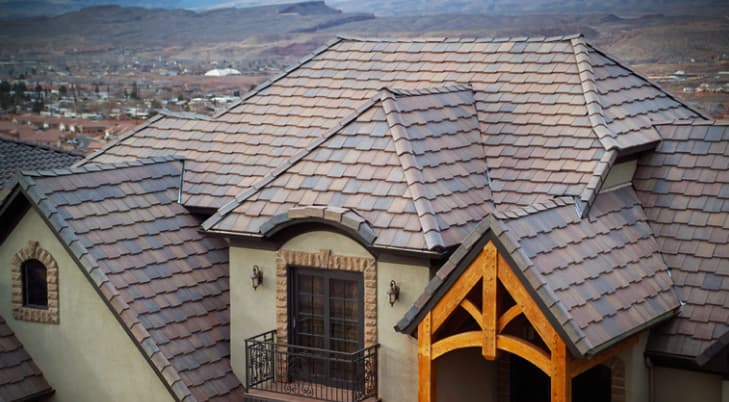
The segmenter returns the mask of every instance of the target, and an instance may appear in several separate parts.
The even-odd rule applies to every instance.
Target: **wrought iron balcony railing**
[[[250,392],[256,390],[279,394],[295,395],[330,402],[354,402],[363,401],[369,398],[377,398],[377,345],[372,346],[350,353],[294,345],[277,342],[276,331],[270,331],[245,340],[246,364],[246,386]]]

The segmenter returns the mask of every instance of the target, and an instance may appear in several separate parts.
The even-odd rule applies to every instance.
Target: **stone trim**
[[[13,317],[18,320],[55,324],[59,324],[59,298],[58,275],[58,266],[55,260],[49,252],[40,246],[38,242],[30,240],[25,247],[20,250],[12,257],[11,264],[12,288],[12,305]],[[31,259],[35,259],[42,263],[46,269],[46,275],[48,295],[48,309],[27,307],[23,305],[23,296],[21,267],[24,262]]]
[[[622,360],[616,357],[603,364],[611,370],[611,402],[626,402],[625,373],[625,366]]]
[[[288,342],[288,265],[325,269],[330,269],[359,272],[363,272],[364,298],[364,346],[368,347],[377,344],[377,291],[376,262],[374,258],[357,257],[332,254],[331,250],[323,249],[315,253],[283,249],[278,251],[276,262],[276,318],[278,339],[282,342]]]

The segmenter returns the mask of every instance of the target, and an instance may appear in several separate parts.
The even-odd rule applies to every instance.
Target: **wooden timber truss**
[[[516,355],[526,360],[538,368],[550,378],[551,402],[571,402],[572,378],[606,361],[638,341],[636,336],[629,338],[589,359],[576,359],[571,356],[564,341],[551,324],[493,243],[489,241],[477,257],[418,325],[419,402],[434,402],[436,398],[436,385],[435,360],[446,353],[463,348],[480,348],[484,358],[491,361],[496,360],[502,351]],[[477,329],[458,332],[440,331],[455,314],[457,310],[463,310],[475,321]],[[507,327],[523,314],[539,340],[534,342],[507,332]],[[503,303],[504,298],[510,300],[508,304]]]

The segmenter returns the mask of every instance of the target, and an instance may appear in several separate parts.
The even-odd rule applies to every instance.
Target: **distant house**
[[[241,71],[231,68],[224,68],[222,69],[213,69],[208,71],[203,75],[207,76],[214,77],[219,77],[235,75],[241,75]]]
[[[153,118],[71,168],[24,173],[0,208],[0,259],[9,262],[0,273],[0,313],[61,401],[133,400],[212,401],[687,401],[729,402],[729,123],[715,122],[577,36],[547,38],[479,39],[337,39],[215,117],[165,113]]]

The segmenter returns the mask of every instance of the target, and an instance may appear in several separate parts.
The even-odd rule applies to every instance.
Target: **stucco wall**
[[[380,396],[384,402],[405,402],[417,400],[417,377],[418,373],[417,354],[417,340],[412,337],[396,332],[393,327],[405,314],[425,288],[429,281],[429,271],[425,262],[409,261],[394,262],[380,261],[378,265],[378,338],[380,345],[379,363],[380,383]],[[388,301],[387,291],[391,280],[395,280],[400,288],[400,300],[391,307]]]
[[[14,331],[56,392],[54,400],[63,402],[130,401],[171,401],[172,397],[161,381],[84,275],[37,213],[31,209],[0,248],[0,312]],[[13,320],[11,308],[11,291],[10,260],[17,251],[26,245],[29,240],[35,240],[53,255],[59,267],[59,292],[60,320],[58,325]]]
[[[417,397],[417,341],[411,337],[397,333],[393,327],[424,289],[429,279],[429,271],[425,261],[409,260],[377,261],[377,335],[379,346],[379,396],[384,401],[415,401]],[[276,250],[260,250],[253,244],[247,246],[235,245],[230,248],[231,310],[231,355],[234,372],[245,383],[244,339],[276,328]],[[317,253],[322,249],[330,249],[332,254],[357,257],[374,258],[363,246],[349,237],[331,231],[312,231],[295,237],[283,244],[280,249]],[[391,280],[395,280],[401,288],[400,299],[392,308],[388,301],[387,292]],[[264,274],[263,285],[254,291],[251,285],[250,276],[253,265],[258,265]]]
[[[482,357],[481,348],[469,348],[452,351],[440,357],[436,361],[437,381],[436,385],[437,401],[482,402],[495,402],[497,398],[497,366],[495,362],[488,361]]]
[[[655,391],[656,393],[655,402],[683,402],[690,401],[713,402],[722,402],[722,381],[720,376],[684,370],[660,367],[655,367]]]
[[[639,341],[630,348],[622,352],[618,357],[623,362],[625,370],[625,380],[626,402],[644,402],[649,401],[649,373],[645,365],[644,352],[648,338],[648,332],[646,331],[639,335]]]

